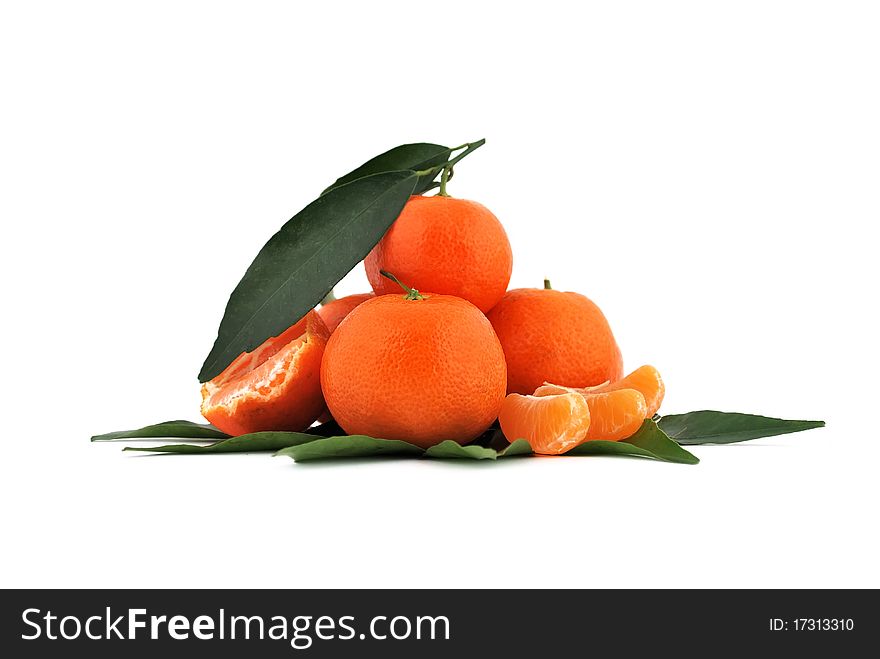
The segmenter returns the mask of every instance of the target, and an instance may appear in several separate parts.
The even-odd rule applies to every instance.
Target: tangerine
[[[327,345],[321,369],[321,382],[326,403],[333,418],[349,434],[363,434],[379,438],[403,440],[426,448],[448,439],[464,444],[482,434],[498,416],[505,395],[506,368],[502,349],[488,320],[474,305],[458,297],[407,290],[405,295],[380,295],[359,305],[334,332]]]
[[[270,430],[299,432],[310,426],[324,409],[320,383],[320,365],[329,333],[317,312],[311,311],[300,321],[280,335],[269,339],[251,353],[243,353],[215,378],[203,384],[201,410],[204,417],[221,431],[233,435]]]
[[[584,396],[574,392],[564,392],[542,396],[511,394],[506,397],[500,411],[499,420],[503,434],[511,443],[517,439],[526,439],[536,454],[557,455],[565,452],[585,441],[591,426],[591,412]]]
[[[381,295],[397,292],[394,283],[381,276],[381,271],[390,271],[415,289],[460,297],[472,303],[485,313],[501,299],[507,289],[512,269],[512,251],[504,228],[493,213],[477,202],[440,195],[436,196],[412,196],[394,223],[365,259],[366,274],[375,293]]]
[[[508,393],[530,394],[547,380],[571,387],[586,387],[617,380],[622,376],[622,357],[607,320],[597,305],[582,294],[552,290],[546,279],[544,289],[525,288],[508,291],[497,305],[487,314],[503,347],[508,367]]]
[[[322,303],[317,312],[325,323],[331,335],[344,318],[356,307],[367,300],[376,296],[372,293],[364,293],[362,294],[355,294],[336,299],[332,298]]]

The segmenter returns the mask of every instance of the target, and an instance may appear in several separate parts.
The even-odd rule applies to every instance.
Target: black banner
[[[625,656],[634,651],[675,651],[678,655],[703,657],[717,653],[779,651],[837,655],[868,646],[877,637],[878,611],[875,591],[809,590],[561,590],[2,590],[0,647],[6,656],[62,656],[81,651],[92,657],[192,657],[196,653],[258,657],[332,656],[447,657],[464,652],[499,652],[519,656],[571,656],[599,652]]]

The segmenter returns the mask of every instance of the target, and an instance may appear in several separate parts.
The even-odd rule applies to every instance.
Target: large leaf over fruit
[[[419,175],[411,171],[396,171],[364,177],[332,190],[307,206],[284,225],[264,246],[230,296],[214,345],[199,374],[199,379],[204,382],[216,376],[241,353],[251,351],[270,337],[279,335],[317,305],[339,280],[361,261],[395,220],[413,191]]]
[[[217,338],[200,371],[199,378],[202,382],[212,379],[243,352],[249,352],[271,337],[278,335],[297,321],[322,300],[335,284],[369,253],[394,221],[412,194],[426,191],[444,167],[449,168],[484,144],[485,139],[453,148],[427,143],[403,145],[380,155],[339,179],[318,198],[284,224],[260,251],[231,295],[219,327]]]
[[[412,194],[420,194],[433,187],[433,183],[440,171],[438,167],[445,164],[455,149],[440,145],[428,143],[415,143],[402,145],[391,149],[369,160],[359,167],[338,179],[321,194],[325,194],[340,186],[363,177],[384,172],[407,170],[417,171],[424,170],[430,171],[419,177]]]

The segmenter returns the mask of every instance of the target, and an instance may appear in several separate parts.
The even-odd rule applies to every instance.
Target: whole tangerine
[[[508,393],[531,394],[546,381],[569,387],[587,387],[621,379],[623,366],[621,354],[605,316],[596,304],[582,294],[553,290],[545,279],[545,289],[526,288],[510,290],[487,315],[504,349],[508,372]]]
[[[410,289],[407,294],[383,295],[367,301],[355,308],[331,336],[324,354],[321,370],[321,383],[326,403],[334,419],[349,434],[362,434],[378,438],[402,440],[426,448],[446,440],[467,443],[482,434],[496,419],[505,397],[506,367],[502,348],[488,320],[474,305],[458,297],[420,292]]]
[[[398,292],[395,284],[380,275],[381,271],[390,271],[415,289],[460,297],[472,303],[485,313],[501,299],[507,289],[512,269],[512,251],[505,230],[495,215],[480,203],[441,195],[436,196],[412,196],[394,223],[365,259],[366,274],[375,293],[381,295]]]

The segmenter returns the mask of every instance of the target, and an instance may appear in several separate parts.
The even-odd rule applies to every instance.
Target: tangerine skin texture
[[[373,293],[365,293],[363,294],[355,294],[347,296],[331,301],[326,304],[321,305],[317,312],[321,317],[330,333],[332,334],[345,317],[355,308],[367,300],[375,297]]]
[[[324,354],[321,371],[321,383],[327,405],[334,419],[349,434],[362,434],[378,438],[402,440],[426,448],[448,439],[464,444],[481,435],[497,417],[505,397],[506,367],[502,348],[489,322],[477,308],[465,300],[453,296],[426,294],[422,300],[408,300],[400,294],[380,296],[365,302],[352,311],[331,337]]]
[[[271,338],[249,355],[262,355],[264,359],[258,363],[248,363],[246,369],[238,359],[214,379],[202,386],[202,415],[221,431],[234,436],[261,431],[302,431],[309,427],[325,409],[320,384],[320,367],[329,332],[316,312],[310,311],[305,318],[279,337]],[[303,333],[282,346],[278,346],[279,338],[288,336],[303,325]]]
[[[416,290],[457,296],[469,301],[485,313],[501,299],[507,289],[512,269],[512,251],[504,228],[492,212],[477,202],[441,196],[413,196],[386,234],[365,259],[366,274],[375,293],[379,295],[398,293],[400,287],[380,274],[381,270],[388,271]]]
[[[503,347],[508,367],[508,393],[531,394],[546,381],[569,387],[586,387],[620,379],[623,371],[622,357],[607,321],[599,308],[588,298],[578,293],[526,288],[510,290],[487,315]]]

